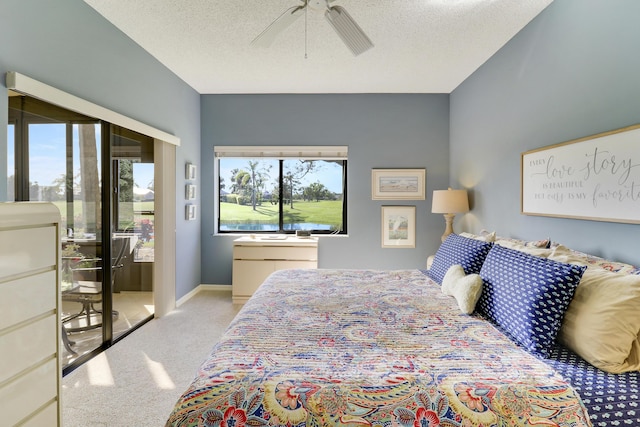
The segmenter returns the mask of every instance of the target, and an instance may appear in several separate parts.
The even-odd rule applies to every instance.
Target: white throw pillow
[[[476,304],[481,296],[483,282],[479,274],[474,274],[465,275],[465,271],[461,265],[452,265],[447,271],[443,279],[441,289],[444,294],[454,296],[461,311],[466,314],[471,314],[475,309]]]

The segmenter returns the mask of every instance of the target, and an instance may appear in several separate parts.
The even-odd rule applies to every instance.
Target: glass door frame
[[[13,145],[15,161],[13,173],[14,177],[15,201],[30,201],[30,175],[29,124],[48,123],[65,124],[66,129],[65,150],[66,163],[65,172],[67,176],[64,201],[67,205],[67,214],[69,203],[73,204],[73,126],[77,124],[100,123],[100,179],[101,217],[100,246],[102,260],[112,260],[112,237],[116,231],[115,226],[113,197],[117,197],[117,193],[114,192],[112,150],[113,125],[106,121],[85,116],[81,114],[72,112],[65,118],[48,117],[34,112],[25,113],[24,108],[20,108],[19,118],[7,122],[14,125],[14,141],[8,142]],[[110,315],[102,316],[102,342],[91,350],[79,356],[63,368],[62,374],[66,375],[96,355],[113,345],[144,324],[154,318],[154,314],[150,314],[147,318],[137,323],[114,338],[113,329],[114,318]],[[102,262],[101,270],[103,291],[102,296],[102,312],[113,313],[113,296],[110,285],[113,277],[111,262]],[[38,100],[34,100],[38,103],[48,104],[53,109],[66,109]],[[10,114],[18,107],[9,105]],[[41,116],[42,122],[35,118]],[[110,289],[109,293],[103,290]]]
[[[103,312],[102,321],[103,324],[102,329],[103,336],[102,343],[102,347],[107,348],[113,344],[113,317],[111,314],[113,310],[113,295],[111,287],[113,270],[111,266],[112,252],[112,237],[114,232],[113,219],[113,188],[114,184],[112,178],[113,174],[111,156],[111,131],[112,125],[106,122],[102,122],[101,131],[102,151],[101,156],[102,164],[101,171],[102,227],[103,231],[102,242],[102,279],[103,293],[107,298],[103,298],[102,307]],[[108,235],[105,231],[105,223],[108,230]],[[104,292],[104,289],[109,289],[109,292]],[[104,313],[110,313],[105,316]]]

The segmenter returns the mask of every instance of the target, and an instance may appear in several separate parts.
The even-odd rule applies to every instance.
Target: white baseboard
[[[225,291],[230,292],[232,291],[232,287],[231,285],[219,284],[199,284],[198,288],[203,291]]]
[[[180,306],[196,295],[202,291],[215,291],[232,292],[232,286],[223,284],[200,284],[200,285],[176,301],[176,307]]]

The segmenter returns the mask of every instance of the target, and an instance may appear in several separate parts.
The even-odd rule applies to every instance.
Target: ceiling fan
[[[291,7],[286,10],[250,43],[253,45],[264,47],[269,47],[274,41],[276,37],[310,9],[314,11],[320,11],[324,10],[325,19],[329,22],[334,30],[353,54],[354,56],[358,56],[374,46],[369,38],[343,7],[339,6],[330,6],[336,0],[303,0],[301,5]],[[306,22],[305,24],[305,37],[306,35]]]

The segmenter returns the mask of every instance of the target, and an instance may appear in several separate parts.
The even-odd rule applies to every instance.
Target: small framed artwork
[[[185,174],[185,178],[188,180],[195,180],[196,178],[196,165],[195,165],[191,163],[186,163]]]
[[[188,204],[187,206],[186,204],[185,215],[185,219],[189,221],[197,219],[196,218],[196,211],[197,205],[193,204]]]
[[[425,200],[426,169],[372,169],[372,200]]]
[[[416,222],[416,206],[382,206],[382,223],[381,227],[382,235],[382,248],[415,248]]]
[[[186,184],[185,189],[185,196],[186,200],[195,200],[196,198],[196,185],[194,184]]]

